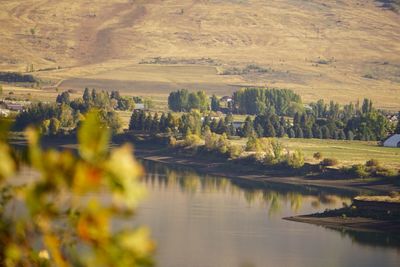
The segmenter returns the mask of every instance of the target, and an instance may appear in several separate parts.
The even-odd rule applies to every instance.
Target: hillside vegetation
[[[400,16],[396,10],[397,1],[351,0],[347,1],[301,0],[186,0],[182,1],[172,0],[89,0],[52,1],[48,0],[3,0],[0,12],[0,71],[28,71],[42,80],[51,80],[60,87],[81,89],[87,86],[121,90],[133,93],[167,95],[170,91],[185,87],[190,90],[204,89],[222,96],[243,85],[269,85],[275,87],[292,89],[301,94],[305,101],[317,100],[322,97],[345,103],[365,97],[370,98],[380,107],[395,110],[400,109]]]

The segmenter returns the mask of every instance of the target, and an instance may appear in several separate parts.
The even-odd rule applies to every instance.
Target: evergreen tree
[[[68,104],[69,106],[70,102],[70,94],[67,92],[63,92],[57,96],[56,101],[57,103],[62,104]]]
[[[294,126],[298,125],[300,122],[300,115],[297,111],[294,116],[293,123]]]
[[[294,129],[292,127],[288,129],[288,133],[287,133],[289,138],[295,138],[296,136]]]
[[[218,122],[216,118],[215,118],[211,121],[210,128],[212,132],[216,132],[218,128]]]
[[[347,140],[354,140],[354,134],[350,129],[347,133]]]
[[[262,124],[257,124],[255,128],[255,131],[258,137],[263,137],[264,135],[264,130],[262,126],[260,125]]]
[[[83,95],[83,99],[86,105],[89,105],[92,99],[88,88],[85,88]]]
[[[254,133],[253,123],[250,116],[247,116],[245,120],[245,122],[243,126],[243,130],[242,130],[244,138],[245,137],[249,137],[253,135]]]
[[[311,127],[307,126],[305,127],[303,133],[304,131],[304,137],[307,138],[312,138],[314,137],[313,134]]]
[[[166,132],[166,128],[168,127],[167,124],[167,118],[164,112],[163,112],[160,118],[159,129],[162,132]]]
[[[315,138],[322,139],[323,135],[322,137],[322,132],[320,127],[319,126],[315,124],[312,129],[314,139]]]
[[[325,139],[330,139],[331,137],[330,131],[328,127],[327,126],[323,126],[322,128],[321,126],[322,138]]]
[[[214,111],[219,111],[220,106],[220,102],[218,98],[217,99],[216,95],[213,94],[211,100],[211,110]]]
[[[285,133],[285,128],[282,126],[281,125],[278,129],[277,133],[277,137],[284,137]]]
[[[218,123],[218,124],[217,128],[215,132],[218,134],[222,134],[227,132],[227,125],[225,123],[224,119],[220,119]]]
[[[274,137],[276,136],[276,132],[271,122],[268,122],[266,126],[266,129],[265,136],[270,137]]]
[[[133,111],[130,119],[129,126],[129,130],[138,130],[138,124],[139,116],[139,112],[135,110],[136,111]]]
[[[339,132],[339,139],[341,140],[345,140],[346,138],[346,137],[345,133],[343,129],[340,129]]]
[[[150,112],[146,117],[145,121],[144,122],[144,129],[145,131],[149,131],[151,130],[152,122],[152,116]]]
[[[140,112],[139,110],[138,121],[137,130],[141,130],[141,131],[145,130],[145,126],[146,116],[145,112],[142,109]]]
[[[151,125],[151,133],[158,133],[159,131],[159,124],[158,113],[155,113],[155,114],[152,120]]]
[[[228,136],[236,136],[237,132],[236,134],[236,130],[232,123],[231,122],[228,126],[228,130],[227,132]]]
[[[295,126],[295,137],[298,138],[304,138],[303,130],[298,126]]]

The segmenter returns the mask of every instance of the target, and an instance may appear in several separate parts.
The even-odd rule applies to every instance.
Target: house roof
[[[383,145],[387,147],[400,147],[400,134],[394,134],[384,141]]]

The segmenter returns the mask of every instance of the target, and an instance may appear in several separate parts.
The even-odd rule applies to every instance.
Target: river
[[[370,267],[400,266],[400,246],[399,237],[377,233],[336,230],[318,226],[283,220],[282,217],[313,213],[340,207],[345,203],[350,203],[351,199],[356,193],[302,186],[285,185],[277,183],[258,183],[242,180],[233,180],[200,174],[188,169],[172,168],[165,165],[145,161],[144,165],[147,172],[144,181],[149,194],[139,209],[135,221],[148,225],[157,244],[156,262],[159,267],[221,267],[296,266],[300,267],[359,266]]]

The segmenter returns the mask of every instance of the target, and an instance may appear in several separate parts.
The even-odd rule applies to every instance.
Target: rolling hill
[[[350,0],[345,1],[307,0],[111,0],[72,0],[68,1],[46,0],[3,0],[0,12],[0,71],[24,71],[33,64],[35,76],[52,81],[62,88],[81,88],[88,86],[122,90],[130,93],[166,95],[169,91],[177,88],[202,89],[221,95],[227,94],[235,88],[251,85],[292,88],[301,94],[306,102],[322,98],[335,100],[343,103],[367,97],[372,98],[378,107],[394,110],[400,110],[400,16],[397,12],[396,1]]]

